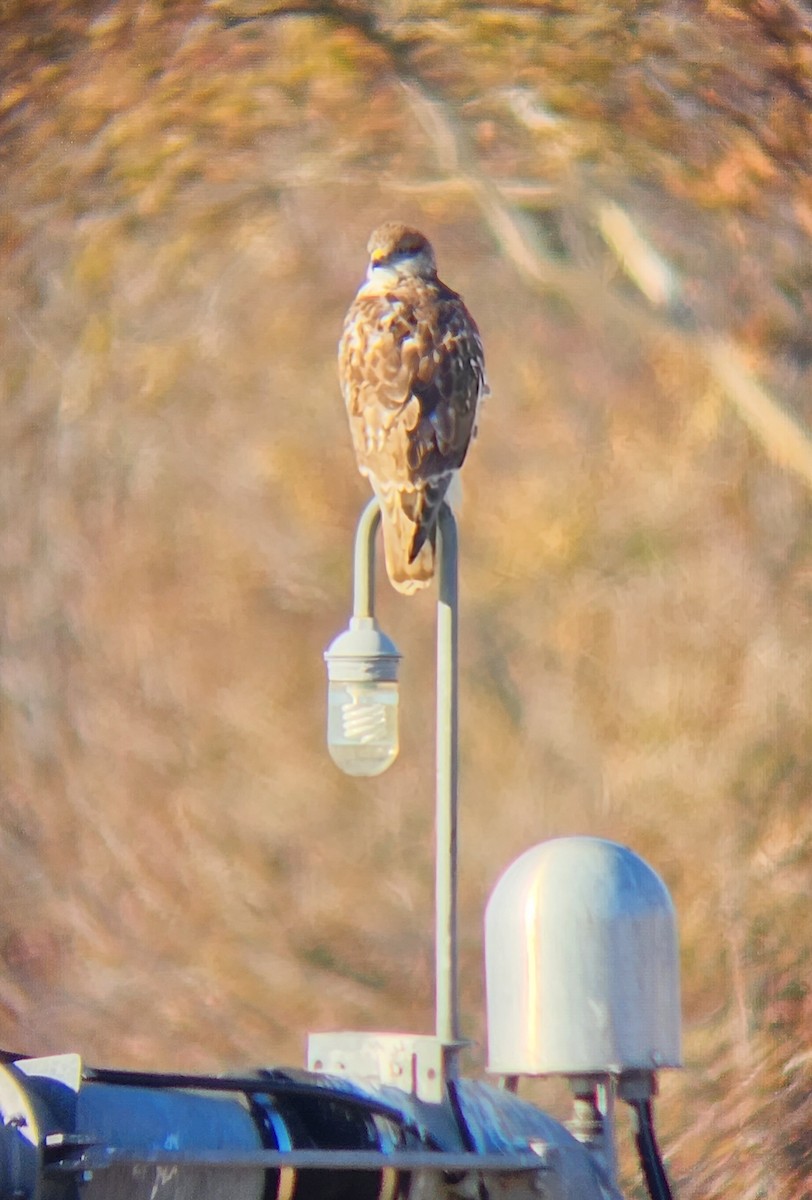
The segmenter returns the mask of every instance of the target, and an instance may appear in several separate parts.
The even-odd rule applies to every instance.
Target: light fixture
[[[328,673],[328,705],[327,738],[330,755],[342,771],[354,776],[375,776],[388,768],[398,755],[398,666],[401,655],[375,621],[375,542],[381,519],[379,502],[373,496],[359,517],[354,544],[353,605],[349,628],[332,642],[324,654]],[[436,1036],[444,1051],[444,1075],[451,1079],[458,1074],[458,1054],[464,1043],[460,1034],[457,929],[458,694],[458,546],[456,520],[450,507],[444,502],[437,517],[436,767],[435,774],[435,1020]]]
[[[342,771],[352,776],[372,776],[382,773],[396,760],[399,747],[398,720],[398,666],[401,656],[395,645],[380,629],[373,616],[353,616],[347,629],[335,639],[324,653],[328,674],[328,702],[327,739],[330,756]]]

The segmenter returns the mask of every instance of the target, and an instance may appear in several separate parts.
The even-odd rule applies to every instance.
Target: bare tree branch
[[[772,459],[801,477],[808,486],[812,486],[812,442],[807,431],[759,381],[748,366],[741,348],[726,334],[702,330],[695,341],[712,375],[749,429],[756,436]],[[691,315],[693,324],[698,324],[687,304],[684,288],[677,272],[649,243],[627,214],[615,204],[604,204],[597,209],[597,222],[606,242],[624,271],[653,307],[669,312],[680,310]]]
[[[595,206],[597,226],[618,264],[646,300],[660,329],[663,323],[682,334],[688,353],[700,351],[711,373],[739,415],[773,460],[795,473],[812,488],[812,442],[806,430],[750,371],[741,350],[729,336],[700,329],[700,323],[687,302],[682,282],[673,266],[647,241],[626,212],[616,204],[603,202]],[[411,105],[433,143],[440,166],[452,164],[478,205],[503,253],[511,260],[525,283],[535,290],[559,292],[585,312],[594,300],[595,280],[570,265],[552,262],[544,253],[528,219],[508,204],[500,188],[478,168],[465,148],[463,136],[448,105],[413,79],[407,82],[400,78]],[[631,307],[615,294],[611,299],[615,308]],[[636,308],[632,314],[639,323],[642,314]]]
[[[409,47],[380,27],[373,10],[347,0],[270,4],[244,15],[219,2],[214,6],[226,24],[291,15],[317,17],[352,28],[386,55],[392,75],[429,140],[446,187],[463,187],[475,202],[502,252],[528,287],[545,295],[552,292],[566,299],[585,317],[595,305],[595,274],[547,255],[532,220],[511,203],[506,190],[482,170],[451,105],[413,69]],[[701,353],[711,374],[739,415],[773,460],[793,471],[812,488],[812,442],[806,430],[755,377],[747,365],[741,350],[729,336],[701,329],[701,323],[689,305],[678,273],[650,244],[627,213],[616,204],[598,199],[592,206],[593,217],[615,261],[648,304],[648,311],[606,288],[603,298],[616,313],[656,331],[666,327],[684,337],[686,353]],[[533,131],[541,119],[546,128],[551,118],[545,110],[530,104],[524,92],[511,106],[515,119]]]

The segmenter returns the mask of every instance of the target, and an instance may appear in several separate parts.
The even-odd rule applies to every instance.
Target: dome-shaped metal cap
[[[679,964],[675,913],[669,894],[659,876],[632,851],[609,841],[588,837],[554,839],[531,848],[510,866],[495,886],[486,911],[486,963],[490,1070],[502,1074],[621,1074],[628,1071],[649,1071],[681,1064]]]

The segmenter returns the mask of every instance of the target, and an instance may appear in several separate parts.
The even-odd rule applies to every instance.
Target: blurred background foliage
[[[301,1061],[308,1028],[430,1028],[432,1014],[433,596],[402,601],[381,585],[380,620],[404,651],[402,756],[390,774],[370,783],[340,777],[323,749],[323,648],[347,620],[354,521],[364,500],[335,379],[335,347],[343,314],[364,270],[368,231],[389,216],[416,223],[435,240],[443,276],[464,294],[484,333],[492,390],[466,470],[462,517],[462,703],[461,926],[464,1018],[472,1071],[484,1062],[481,913],[493,883],[517,852],[546,836],[583,832],[624,841],[649,860],[672,888],[681,922],[687,1069],[663,1079],[662,1140],[681,1197],[812,1197],[810,690],[812,277],[812,12],[801,0],[479,3],[342,0],[332,3],[5,0],[0,9],[1,254],[0,797],[4,899],[0,912],[0,1039],[19,1052],[81,1051],[92,1063],[200,1069]]]

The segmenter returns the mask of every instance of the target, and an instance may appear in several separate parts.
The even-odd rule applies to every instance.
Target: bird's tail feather
[[[381,507],[385,556],[388,576],[394,588],[407,595],[431,584],[435,569],[435,552],[438,515],[451,479],[450,474],[400,488],[393,486],[375,488]]]

